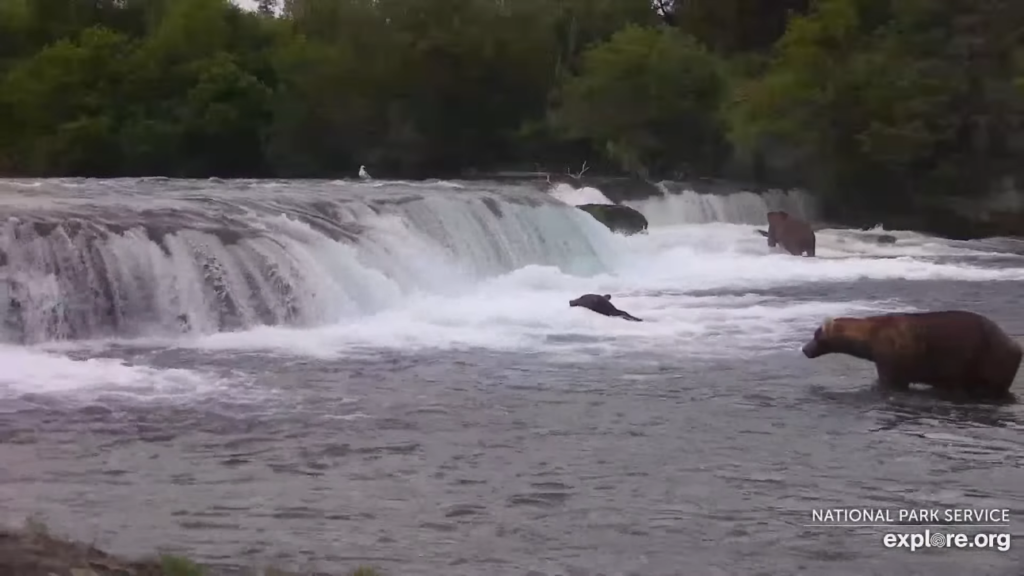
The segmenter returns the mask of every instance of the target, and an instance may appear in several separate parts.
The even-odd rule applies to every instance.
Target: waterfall
[[[801,191],[770,191],[759,194],[746,191],[739,191],[730,193],[700,194],[691,190],[676,192],[641,200],[622,203],[643,213],[652,227],[685,224],[698,224],[718,222],[767,226],[766,213],[773,210],[783,210],[804,219],[812,219],[817,212],[811,196]]]
[[[102,180],[0,180],[0,341],[18,343],[111,337],[125,338],[186,333],[203,334],[268,325],[315,326],[382,311],[417,293],[459,293],[486,279],[531,265],[553,266],[572,276],[612,271],[621,256],[619,241],[593,217],[566,204],[605,198],[598,189],[547,194],[530,185],[490,182],[384,182],[176,180],[151,178]],[[805,217],[814,210],[806,196],[798,192],[707,194],[684,191],[627,203],[645,214],[652,226],[714,222],[763,224],[765,211],[780,208]]]
[[[812,196],[800,190],[785,191],[775,190],[758,193],[740,190],[719,190],[713,193],[698,193],[683,183],[665,181],[657,185],[663,194],[639,200],[624,200],[621,204],[636,209],[646,217],[650,226],[667,226],[683,224],[731,223],[735,224],[766,225],[766,212],[774,210],[783,210],[806,220],[812,220],[817,214],[817,207]],[[575,187],[565,183],[557,183],[548,190],[551,196],[569,205],[578,206],[584,204],[615,204],[601,189],[588,186]]]
[[[122,179],[90,180],[0,181],[0,341],[24,343],[106,337],[128,337],[235,330],[262,325],[316,326],[383,310],[413,293],[456,291],[480,280],[530,265],[554,266],[569,274],[589,275],[610,269],[615,252],[611,233],[590,216],[529,187],[397,183],[206,181]]]
[[[774,191],[761,194],[755,194],[751,192],[736,192],[729,194],[698,194],[692,191],[684,191],[679,193],[632,202],[623,203],[642,212],[651,227],[688,223],[726,222],[740,224],[768,225],[764,214],[771,210],[782,210],[806,219],[811,218],[816,212],[809,196],[799,191],[785,192]]]

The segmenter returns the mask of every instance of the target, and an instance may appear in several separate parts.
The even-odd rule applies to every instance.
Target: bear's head
[[[874,332],[873,324],[870,319],[852,318],[832,318],[825,321],[816,330],[811,340],[802,347],[802,351],[806,357],[813,359],[826,354],[837,353],[849,354],[862,358],[869,358],[872,347],[871,342]]]
[[[829,346],[829,340],[828,335],[833,320],[829,319],[816,329],[811,340],[804,344],[801,350],[806,357],[812,359],[830,353]]]

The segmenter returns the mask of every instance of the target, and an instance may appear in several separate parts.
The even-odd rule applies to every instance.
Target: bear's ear
[[[833,330],[834,322],[834,318],[828,318],[821,324],[821,329],[823,333],[826,337],[830,336]]]
[[[606,300],[610,300],[611,299],[611,295],[607,294],[603,295],[603,296]]]

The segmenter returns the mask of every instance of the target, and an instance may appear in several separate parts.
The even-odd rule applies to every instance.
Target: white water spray
[[[726,194],[701,194],[689,190],[676,194],[658,196],[643,200],[623,203],[645,214],[651,227],[687,224],[727,223],[767,226],[766,213],[773,210],[783,210],[804,219],[812,219],[816,212],[813,201],[806,193],[799,191],[773,191],[760,194],[743,191]]]
[[[487,278],[532,265],[553,266],[567,274],[588,275],[613,268],[616,253],[610,232],[588,215],[535,194],[518,200],[495,195],[436,194],[367,200],[296,202],[275,214],[267,203],[250,203],[245,217],[220,223],[207,212],[227,203],[211,199],[202,206],[209,222],[194,228],[145,220],[124,224],[68,218],[42,222],[12,217],[0,229],[0,245],[6,257],[2,271],[6,293],[0,302],[6,340],[26,343],[102,337],[135,337],[179,333],[203,334],[268,325],[317,326],[382,311],[418,293],[454,294]],[[177,214],[196,212],[196,223],[202,222],[195,204],[181,203]]]
[[[998,268],[982,265],[993,254],[980,244],[963,245],[899,231],[897,244],[879,245],[864,231],[820,230],[818,258],[797,258],[771,250],[755,231],[769,206],[799,213],[810,208],[798,194],[759,197],[745,193],[707,197],[693,194],[655,198],[631,204],[656,223],[646,235],[617,236],[572,204],[610,201],[599,192],[556,188],[556,199],[517,189],[474,191],[470,185],[360,184],[373,192],[372,201],[340,183],[327,183],[320,189],[292,191],[287,183],[259,184],[232,200],[219,188],[189,197],[203,199],[203,212],[178,198],[160,197],[169,206],[188,206],[196,228],[141,221],[120,228],[97,217],[95,226],[41,227],[25,221],[7,223],[2,238],[8,274],[24,337],[29,342],[78,337],[111,337],[155,345],[230,351],[244,350],[328,357],[389,349],[491,349],[544,354],[558,360],[584,361],[596,354],[666,353],[674,356],[754,355],[794,346],[826,316],[909,309],[905,303],[887,299],[829,297],[829,285],[864,280],[1024,281],[1024,264]],[[646,321],[635,324],[568,307],[568,301],[584,293],[611,293],[614,304]],[[796,300],[757,292],[788,286],[819,286],[818,297]]]

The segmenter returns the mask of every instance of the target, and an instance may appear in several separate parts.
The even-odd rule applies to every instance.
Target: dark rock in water
[[[638,211],[627,206],[611,204],[584,204],[576,207],[590,214],[613,232],[630,235],[646,231],[648,224],[646,217]]]
[[[877,244],[894,244],[897,240],[895,236],[888,234],[879,234],[873,236],[874,240]],[[873,229],[877,228],[879,225],[877,222],[874,226],[868,227],[861,227],[860,230],[862,231],[869,232]]]

